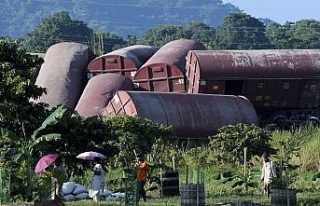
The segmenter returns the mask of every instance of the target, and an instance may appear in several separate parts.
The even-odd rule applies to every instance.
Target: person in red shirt
[[[139,202],[140,198],[141,196],[146,203],[146,192],[144,188],[147,179],[148,173],[148,166],[147,162],[145,162],[143,154],[139,154],[138,157],[137,161],[134,166],[135,166],[137,177],[137,181],[138,197],[137,197]]]

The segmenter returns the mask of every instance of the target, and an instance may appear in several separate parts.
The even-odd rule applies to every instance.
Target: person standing
[[[57,199],[55,198],[57,197],[62,200],[63,198],[62,189],[63,183],[67,182],[68,181],[68,177],[65,166],[64,167],[63,162],[61,158],[59,157],[55,160],[54,165],[54,167],[51,172],[49,172],[53,180],[53,184],[54,188],[53,191],[54,191],[52,200],[53,199]]]
[[[104,189],[104,171],[99,157],[95,157],[94,159],[94,163],[93,174],[92,182],[89,191],[89,197],[93,198],[93,201],[97,202],[100,201],[100,194],[102,189]]]
[[[138,157],[137,161],[134,166],[136,170],[138,195],[137,200],[140,201],[140,197],[142,197],[145,203],[146,201],[146,197],[145,184],[147,179],[148,171],[148,165],[144,158],[143,154],[139,154]]]
[[[269,198],[270,192],[272,181],[273,178],[277,177],[277,176],[274,164],[273,163],[269,158],[270,157],[266,154],[263,154],[262,159],[263,157],[263,163],[261,177],[261,182],[265,183],[264,184],[264,191],[268,196]]]

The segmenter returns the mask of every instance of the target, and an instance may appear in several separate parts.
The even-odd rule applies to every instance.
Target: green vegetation
[[[120,36],[124,37],[130,34],[140,38],[148,28],[167,24],[184,26],[193,21],[204,22],[209,25],[216,26],[222,22],[223,17],[231,12],[240,12],[240,9],[231,4],[224,4],[222,0],[179,0],[175,1],[165,0],[132,0],[128,1],[124,0],[119,0],[115,2],[105,2],[98,0],[92,0],[88,1],[82,0],[63,1],[40,0],[14,1],[10,0],[1,0],[0,15],[2,20],[0,23],[0,36],[8,35],[15,38],[22,38],[28,32],[34,29],[39,22],[44,18],[51,15],[56,12],[67,11],[71,17],[86,23],[91,28],[104,32],[111,32]]]
[[[34,174],[33,169],[37,160],[44,154],[55,151],[65,159],[71,179],[87,186],[90,181],[89,162],[76,160],[75,156],[84,151],[92,150],[106,154],[108,160],[104,163],[109,172],[106,178],[111,188],[117,189],[122,183],[109,180],[122,179],[122,167],[130,167],[135,158],[135,152],[143,152],[147,154],[148,160],[154,167],[154,175],[162,168],[168,168],[174,163],[179,170],[181,184],[187,177],[186,165],[191,170],[198,168],[205,173],[205,182],[206,200],[208,204],[241,200],[248,200],[267,204],[268,200],[262,194],[259,178],[261,165],[260,155],[265,152],[272,154],[271,158],[281,167],[280,188],[295,188],[298,192],[298,204],[311,205],[319,204],[320,179],[319,127],[308,125],[284,131],[244,124],[222,127],[217,135],[209,137],[208,141],[177,140],[172,134],[171,129],[142,118],[119,116],[105,121],[97,117],[82,119],[75,111],[62,107],[53,108],[50,112],[44,104],[36,104],[29,100],[38,98],[45,90],[34,85],[33,80],[36,66],[42,63],[42,60],[28,54],[25,49],[21,49],[18,42],[8,38],[0,40],[0,132],[0,166],[11,175],[11,199],[15,201],[29,201],[38,196],[40,197],[47,188],[47,179],[43,176]],[[148,29],[141,40],[129,34],[125,40],[115,35],[98,30],[94,31],[82,21],[72,20],[67,12],[57,12],[51,16],[44,18],[39,25],[22,40],[21,45],[30,51],[44,52],[50,45],[63,41],[76,41],[84,43],[83,39],[77,36],[79,32],[89,40],[85,42],[91,46],[97,54],[128,45],[143,43],[159,47],[172,40],[182,38],[191,38],[203,43],[211,49],[314,48],[319,48],[318,22],[314,20],[302,20],[295,23],[273,24],[267,27],[256,19],[246,14],[233,13],[226,16],[222,25],[216,28],[200,22],[189,23],[186,27],[174,25],[158,26]],[[140,205],[178,205],[180,197],[160,198],[158,190],[150,192],[150,202]],[[89,201],[68,203],[68,205],[86,205]],[[101,205],[121,205],[120,201],[111,203],[101,203]],[[244,152],[246,148],[248,164],[244,165]],[[187,1],[178,1],[181,5],[185,5]],[[69,23],[74,26],[66,26],[65,22]],[[205,16],[210,15],[209,10]]]
[[[56,43],[67,41],[74,41],[88,45],[93,50],[96,55],[101,55],[120,48],[132,45],[142,44],[159,47],[171,41],[182,38],[193,39],[204,44],[207,49],[276,49],[319,48],[319,32],[320,22],[313,20],[303,20],[295,22],[288,22],[283,25],[272,23],[268,26],[264,25],[261,21],[247,14],[241,13],[231,13],[225,16],[221,25],[217,27],[214,27],[202,22],[189,22],[183,26],[173,24],[157,25],[146,28],[141,38],[131,34],[127,34],[125,38],[119,36],[114,34],[114,30],[105,31],[105,29],[89,27],[84,21],[75,20],[71,18],[69,13],[65,11],[59,11],[42,19],[38,25],[33,29],[23,38],[21,38],[21,44],[28,52],[44,52],[51,46]]]

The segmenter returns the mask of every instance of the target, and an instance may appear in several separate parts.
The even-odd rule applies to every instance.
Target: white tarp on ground
[[[67,182],[63,184],[62,191],[64,198],[65,201],[70,201],[81,200],[90,199],[88,194],[88,190],[85,186],[78,184],[74,182]],[[103,189],[100,194],[101,196],[101,200],[111,201],[116,200],[123,200],[125,197],[125,193],[115,192],[117,193],[115,193],[108,189]]]

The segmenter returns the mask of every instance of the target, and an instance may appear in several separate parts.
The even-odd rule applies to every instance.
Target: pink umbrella
[[[35,173],[38,173],[44,170],[48,167],[57,159],[59,155],[57,154],[50,154],[43,156],[37,163],[35,169]]]
[[[99,157],[101,159],[106,159],[106,155],[105,157],[103,154],[96,152],[91,151],[89,152],[85,152],[80,154],[76,156],[76,158],[86,160],[92,160],[96,157]]]

